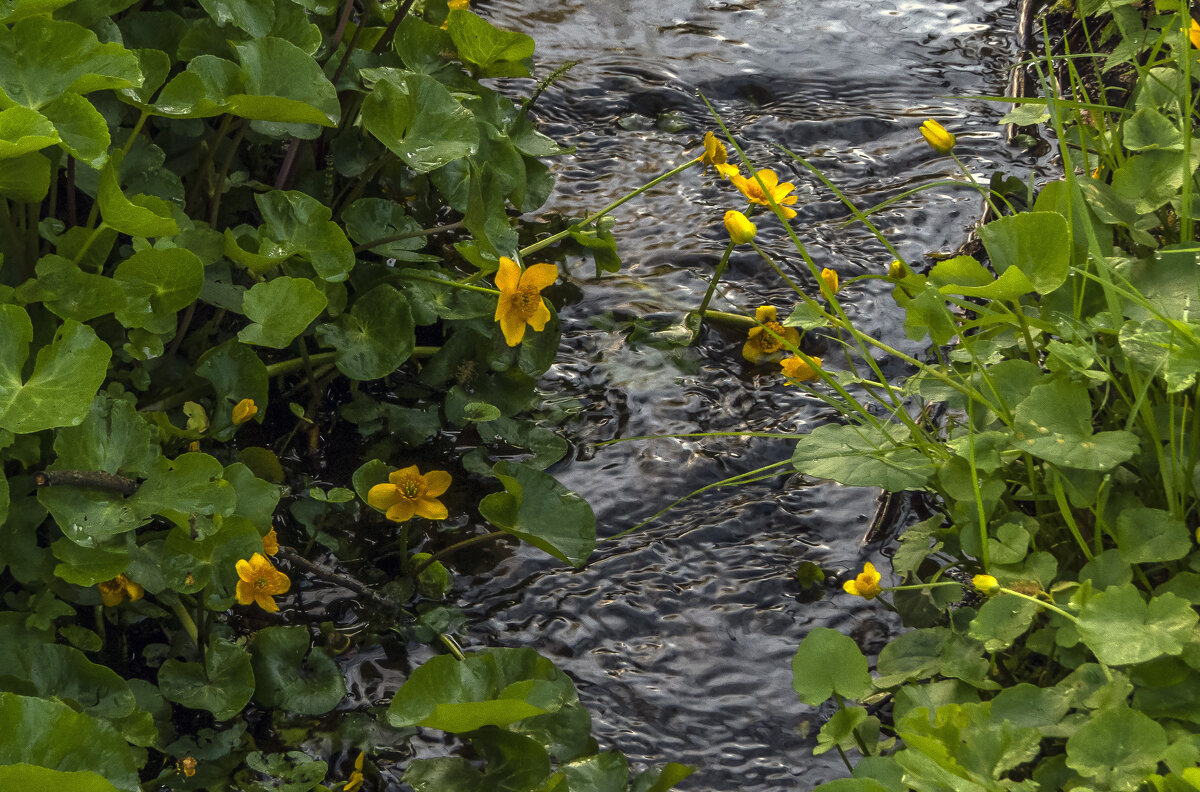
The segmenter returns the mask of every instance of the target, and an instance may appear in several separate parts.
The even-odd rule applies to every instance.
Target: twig
[[[127,496],[134,495],[141,483],[131,478],[99,471],[62,470],[36,472],[32,477],[37,487],[60,486],[84,487],[108,490]]]
[[[354,592],[371,602],[375,606],[398,614],[407,620],[411,620],[412,616],[394,601],[380,595],[362,583],[348,576],[308,560],[292,548],[281,545],[277,554],[291,563],[303,568],[312,575],[341,586]]]

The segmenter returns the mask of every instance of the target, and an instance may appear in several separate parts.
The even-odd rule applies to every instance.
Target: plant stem
[[[416,578],[428,567],[435,562],[454,553],[463,548],[502,537],[511,535],[503,531],[495,531],[466,539],[448,546],[433,554],[412,572],[412,576]]]
[[[360,253],[381,245],[417,237],[426,236],[457,229],[463,226],[465,222],[461,221],[419,230],[395,234],[372,240],[368,242],[353,248],[354,253]]]

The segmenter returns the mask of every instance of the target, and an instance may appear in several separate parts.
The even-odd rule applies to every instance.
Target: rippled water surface
[[[963,97],[1002,94],[1013,53],[1014,10],[1000,0],[741,0],[481,0],[472,6],[501,27],[525,31],[536,39],[538,76],[574,59],[579,64],[537,102],[535,114],[547,134],[577,149],[555,163],[559,184],[542,212],[580,217],[697,154],[703,132],[715,126],[700,97],[708,97],[758,167],[773,167],[797,184],[798,215],[792,223],[819,266],[837,269],[844,284],[858,275],[884,273],[892,257],[859,225],[845,227],[846,211],[825,188],[771,145],[777,143],[813,160],[862,207],[920,184],[954,175],[954,163],[926,148],[916,129],[933,116],[959,135],[959,154],[985,178],[997,166],[1019,174],[1029,165],[1005,146],[996,121],[1008,107]],[[621,749],[636,766],[678,761],[700,766],[681,790],[804,790],[845,773],[834,757],[811,757],[820,715],[799,704],[791,687],[791,658],[808,629],[821,624],[849,630],[874,651],[889,629],[876,608],[842,595],[802,604],[790,576],[801,559],[849,569],[870,555],[860,540],[873,513],[875,492],[786,477],[702,494],[631,535],[601,544],[588,568],[574,572],[525,547],[485,574],[460,580],[460,604],[471,616],[466,646],[533,646],[574,676],[602,747]],[[574,445],[572,455],[552,472],[593,504],[602,537],[625,530],[700,486],[789,457],[790,442],[728,438],[644,440],[594,448],[599,441],[650,434],[725,431],[806,431],[832,417],[827,407],[782,382],[771,366],[756,369],[741,362],[739,333],[709,327],[697,348],[666,352],[630,335],[633,322],[676,317],[698,304],[727,239],[720,222],[725,209],[743,207],[732,187],[693,170],[616,211],[622,271],[596,280],[591,260],[568,259],[571,301],[561,309],[565,334],[560,361],[542,383],[548,401],[569,415],[562,428]],[[957,248],[980,213],[980,200],[967,190],[941,188],[898,202],[876,220],[905,258],[919,265],[925,253]],[[738,252],[713,307],[748,313],[761,304],[791,307],[786,286],[755,254]],[[885,283],[861,280],[845,285],[841,298],[864,328],[912,351]],[[761,218],[759,238],[808,289],[812,281],[774,219]],[[531,81],[510,81],[502,89],[527,96]]]

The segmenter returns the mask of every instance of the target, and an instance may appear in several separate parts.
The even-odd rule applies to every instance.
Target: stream
[[[861,208],[913,187],[957,174],[953,161],[925,146],[917,127],[932,116],[958,136],[957,154],[985,182],[995,168],[1022,176],[1037,164],[1032,156],[1006,146],[998,120],[1010,106],[967,97],[1003,94],[1014,52],[1015,8],[1001,0],[656,0],[478,0],[471,8],[500,26],[534,36],[538,77],[571,60],[580,62],[534,106],[541,131],[576,151],[552,162],[558,186],[534,220],[554,214],[579,218],[700,153],[702,134],[717,127],[700,97],[707,97],[754,162],[797,184],[794,228],[819,266],[836,269],[843,284],[841,303],[864,330],[917,355],[924,346],[907,341],[887,282],[852,278],[886,272],[892,257],[814,177],[772,145],[780,144],[810,159]],[[699,766],[680,790],[807,790],[847,772],[835,753],[811,756],[824,713],[800,704],[792,688],[791,657],[810,628],[829,625],[854,635],[867,652],[876,652],[897,627],[881,607],[837,593],[804,603],[792,575],[805,559],[829,568],[858,569],[881,549],[862,545],[878,492],[785,475],[746,485],[708,490],[622,538],[601,542],[588,567],[577,572],[524,545],[482,573],[460,575],[454,595],[469,617],[463,648],[534,647],[575,679],[602,749],[621,749],[636,769],[676,761]],[[561,357],[541,383],[548,409],[571,444],[571,454],[550,471],[594,507],[601,538],[629,529],[695,489],[788,458],[795,441],[730,437],[641,440],[597,447],[603,441],[644,435],[702,432],[805,432],[836,417],[822,402],[783,382],[776,365],[753,367],[741,360],[742,333],[708,325],[696,347],[677,349],[655,345],[653,334],[698,305],[728,238],[721,221],[726,209],[745,207],[733,186],[693,169],[615,211],[621,271],[596,279],[591,258],[568,257]],[[941,187],[900,200],[874,219],[907,261],[920,268],[927,253],[955,250],[981,215],[981,200],[971,189]],[[795,301],[785,283],[746,245],[736,251],[712,307],[745,313],[771,303],[786,317]],[[810,294],[818,290],[775,217],[758,214],[759,241]],[[501,90],[528,96],[533,80],[498,82]],[[902,377],[903,367],[888,363],[884,373]]]

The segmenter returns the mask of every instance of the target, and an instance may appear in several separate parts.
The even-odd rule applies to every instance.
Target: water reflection
[[[553,2],[549,0],[481,0],[472,6],[501,26],[527,31],[538,41],[538,74],[574,59],[582,62],[538,102],[535,113],[547,133],[578,148],[554,165],[560,182],[544,211],[582,217],[657,174],[694,157],[704,131],[714,125],[698,94],[708,96],[759,167],[772,166],[797,184],[796,228],[819,266],[837,268],[844,283],[858,274],[885,272],[892,256],[860,225],[846,226],[847,211],[817,180],[774,148],[778,143],[812,159],[862,207],[954,172],[951,163],[926,148],[916,130],[924,118],[934,115],[959,136],[960,152],[982,172],[1020,157],[1003,148],[996,120],[1006,108],[978,100],[949,98],[1002,93],[1010,57],[1011,10],[1000,0],[929,2],[806,0]],[[797,602],[790,576],[799,560],[858,567],[864,554],[858,543],[872,514],[874,493],[789,478],[706,492],[635,534],[601,546],[587,570],[569,573],[534,550],[522,549],[489,574],[465,582],[461,605],[472,613],[469,646],[534,646],[576,678],[602,747],[622,749],[634,763],[690,762],[702,768],[682,789],[804,790],[845,772],[830,759],[810,757],[821,713],[806,712],[791,689],[790,659],[799,641],[814,624],[853,629],[875,645],[886,630],[875,610],[837,597],[809,605]],[[644,434],[740,430],[803,432],[835,417],[821,402],[740,361],[741,336],[710,327],[696,349],[670,352],[629,341],[629,322],[653,314],[685,311],[698,303],[724,244],[723,212],[742,204],[728,185],[692,172],[617,211],[621,273],[595,281],[590,261],[569,260],[566,268],[582,290],[580,299],[564,308],[563,358],[542,383],[549,401],[576,410],[564,428],[580,453],[553,472],[594,504],[602,536],[624,530],[700,486],[789,457],[787,442],[735,438],[663,439],[586,449],[598,441]],[[981,207],[966,190],[939,188],[896,203],[874,219],[905,257],[918,264],[926,252],[956,248]],[[792,305],[780,279],[752,254],[737,254],[714,307],[750,311],[759,304]],[[846,309],[869,330],[912,352],[885,284],[869,280],[845,287]],[[778,255],[791,276],[811,288],[811,279],[774,220],[762,220],[759,240]],[[527,93],[532,84],[515,80],[504,89]]]

